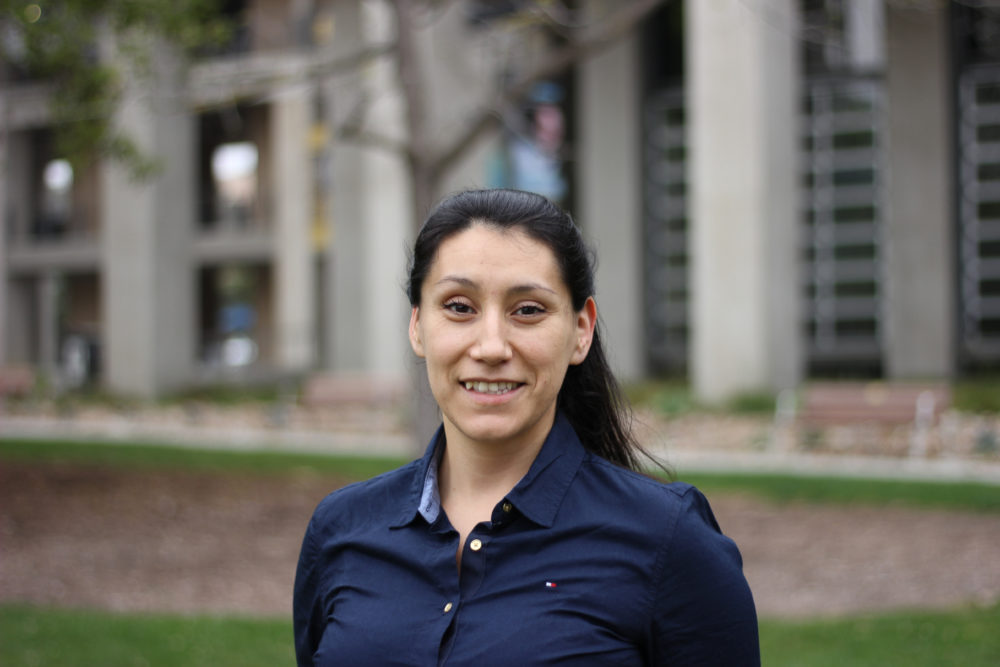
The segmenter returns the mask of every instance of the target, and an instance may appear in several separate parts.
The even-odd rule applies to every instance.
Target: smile
[[[462,382],[467,390],[482,393],[498,395],[507,393],[517,388],[520,383],[510,382],[483,382]]]

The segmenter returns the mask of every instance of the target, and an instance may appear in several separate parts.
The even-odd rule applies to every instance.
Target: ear
[[[408,332],[412,349],[417,356],[423,358],[424,354],[423,345],[420,337],[419,318],[419,306],[414,306],[411,310],[411,315]]]
[[[596,302],[589,296],[584,306],[577,314],[576,319],[576,330],[577,342],[570,359],[570,365],[577,365],[581,363],[586,359],[593,340],[593,336],[597,320]]]

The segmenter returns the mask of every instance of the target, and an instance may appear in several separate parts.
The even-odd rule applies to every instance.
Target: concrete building
[[[553,81],[561,95],[535,101],[561,110],[567,135],[560,151],[564,198],[600,255],[598,300],[614,363],[623,379],[687,373],[700,397],[717,402],[745,392],[778,391],[817,375],[944,379],[1000,365],[1000,11],[960,3],[853,0],[680,0],[665,3],[620,39]],[[152,396],[197,382],[297,376],[318,368],[405,380],[411,365],[405,339],[404,251],[414,232],[413,188],[405,155],[388,148],[407,142],[407,112],[393,57],[370,58],[363,66],[341,67],[347,58],[393,44],[395,17],[384,2],[251,0],[227,4],[242,27],[228,53],[187,64],[159,45],[155,80],[133,79],[115,121],[164,165],[155,179],[137,185],[117,163],[98,164],[77,174],[53,150],[44,87],[7,76],[0,85],[0,197],[5,223],[0,248],[0,364],[28,363],[71,384],[90,373],[112,391]],[[415,46],[425,67],[426,145],[439,150],[484,104],[502,81],[558,45],[559,33],[534,30],[526,43],[523,23],[505,21],[509,4],[467,0],[423,17]],[[439,193],[496,182],[489,169],[517,133],[518,111],[501,110],[505,127],[476,141],[442,179]],[[575,25],[598,25],[624,3],[590,0],[576,4]]]
[[[688,373],[701,398],[720,401],[740,393],[793,387],[807,376],[948,379],[960,373],[995,371],[1000,360],[997,266],[997,86],[1000,81],[997,10],[957,3],[848,0],[722,2],[671,7],[644,29],[647,68],[655,60],[645,91],[645,206],[646,368]],[[664,33],[682,35],[682,54],[657,42]]]

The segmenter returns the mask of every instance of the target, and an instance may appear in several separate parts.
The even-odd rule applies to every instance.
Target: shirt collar
[[[439,489],[439,477],[438,473],[443,450],[444,439],[442,435],[439,442],[436,438],[431,462],[427,467],[424,477],[418,509],[419,514],[426,520],[428,524],[433,524],[439,516],[441,508],[441,499]]]
[[[440,497],[438,489],[437,476],[439,456],[439,451],[443,453],[444,437],[442,424],[431,438],[423,456],[416,464],[409,492],[401,500],[400,513],[397,520],[391,527],[396,528],[409,524],[416,516],[421,515],[430,523],[437,519],[440,509]],[[428,520],[429,515],[434,518]]]
[[[552,526],[561,503],[586,453],[576,433],[563,414],[557,413],[554,424],[528,472],[509,493],[506,498],[520,513],[538,525],[548,528]],[[441,506],[438,484],[438,466],[445,442],[443,427],[439,427],[415,471],[411,491],[404,500],[397,527],[409,523],[419,514],[430,525],[439,518]]]

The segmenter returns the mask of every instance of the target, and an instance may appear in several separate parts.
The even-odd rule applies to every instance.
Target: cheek
[[[423,344],[426,363],[430,366],[438,366],[449,363],[460,357],[465,346],[461,333],[456,331],[449,327],[431,326],[424,331]]]
[[[559,375],[553,381],[560,380],[570,362],[576,343],[575,337],[566,335],[561,332],[531,341],[520,348],[527,361],[537,368],[544,368],[548,370],[550,375]]]

